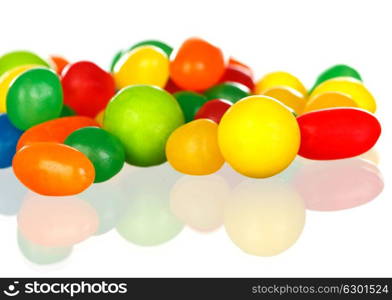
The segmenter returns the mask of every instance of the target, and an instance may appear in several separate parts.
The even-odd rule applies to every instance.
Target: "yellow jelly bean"
[[[218,130],[218,141],[223,156],[228,163],[238,172],[249,177],[262,178],[273,176],[288,167],[295,157],[298,151],[300,143],[300,132],[296,119],[290,111],[278,101],[272,98],[265,96],[249,96],[234,104],[225,114],[221,120]]]
[[[5,113],[6,111],[6,99],[8,91],[9,88],[14,79],[24,72],[36,66],[34,65],[24,65],[12,69],[9,71],[3,74],[0,78],[0,113]]]
[[[362,82],[356,79],[349,77],[340,77],[331,79],[324,82],[317,86],[310,96],[310,99],[314,98],[317,95],[327,92],[339,92],[347,95],[351,97],[356,103],[358,107],[369,111],[373,113],[376,111],[376,104],[375,100],[371,94],[363,84]]]
[[[206,119],[199,119],[188,123],[176,129],[170,136],[166,145],[166,154],[168,162],[178,171],[190,175],[205,175],[213,173],[220,169],[224,162],[224,160],[220,152],[217,141],[217,133],[218,125],[213,121]]]
[[[274,72],[267,74],[256,83],[255,88],[255,94],[264,94],[265,91],[276,87],[288,87],[296,90],[303,95],[307,95],[307,90],[298,78],[289,73],[281,71],[277,71],[279,72]]]
[[[294,110],[294,111],[297,115],[301,114],[304,108],[306,101],[306,100],[303,94],[292,88],[288,87],[274,87],[267,90],[263,93],[263,95],[271,97],[278,100],[289,107]]]
[[[169,59],[165,53],[159,48],[152,46],[141,46],[143,47],[138,47],[126,54],[116,63],[114,70],[114,77],[117,89],[120,89],[130,85],[139,84],[143,84],[154,85],[163,88],[166,84],[169,77]]]
[[[308,101],[305,106],[303,113],[309,112],[311,111],[330,108],[337,107],[358,107],[358,106],[351,96],[338,92],[327,92],[321,93],[316,95],[310,99]]]
[[[96,114],[95,120],[102,128],[103,124],[104,114],[105,110],[100,111],[97,115]]]

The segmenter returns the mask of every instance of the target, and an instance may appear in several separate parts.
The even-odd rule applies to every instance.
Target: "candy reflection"
[[[192,228],[199,231],[206,232],[212,231],[220,227],[223,223],[223,214],[224,204],[229,194],[229,187],[223,178],[217,175],[210,175],[208,176],[185,176],[176,182],[171,191],[171,208],[174,214],[182,221]]]
[[[246,253],[259,256],[271,256],[276,255],[286,250],[296,242],[300,235],[303,229],[305,221],[305,207],[303,201],[292,187],[278,179],[268,179],[264,180],[248,180],[244,181],[235,188],[225,208],[224,219],[224,225],[227,233],[233,242]]]
[[[48,247],[65,247],[73,245],[86,239],[95,233],[98,227],[98,219],[96,211],[91,205],[84,201],[75,197],[47,197],[29,193],[24,200],[17,219],[18,223],[18,227],[22,235],[32,243]]]
[[[156,167],[144,168],[140,168],[131,172],[129,177],[123,179],[124,192],[127,198],[126,208],[122,217],[116,227],[117,231],[123,238],[132,243],[143,246],[155,246],[167,242],[179,234],[183,228],[183,223],[174,215],[170,209],[170,189],[179,177],[179,174],[170,168],[167,163]]]
[[[98,228],[95,234],[100,235],[108,232],[114,228],[117,224],[119,220],[122,215],[125,202],[125,196],[122,190],[120,185],[119,178],[122,177],[123,171],[116,176],[104,183],[100,184],[95,184],[80,195],[81,198],[86,201],[93,206],[96,211],[98,216],[99,222]]]
[[[352,208],[366,203],[376,198],[382,192],[384,185],[381,174],[376,165],[364,160],[357,158],[350,159],[331,161],[310,161],[306,162],[296,176],[294,182],[297,190],[303,198],[308,209],[322,211],[331,211]]]
[[[17,180],[13,173],[12,168],[8,168],[6,169],[0,169],[0,190],[2,191],[0,195],[0,214],[5,215],[9,215],[9,216],[17,214],[20,208],[23,198],[26,193],[27,189]]]
[[[359,158],[363,159],[372,163],[376,165],[379,165],[380,161],[380,159],[378,151],[374,148],[371,149],[358,157]]]
[[[72,247],[48,247],[39,245],[32,242],[28,240],[19,232],[17,237],[18,241],[18,245],[21,252],[26,259],[33,263],[41,265],[45,265],[57,263],[69,257],[72,251]]]

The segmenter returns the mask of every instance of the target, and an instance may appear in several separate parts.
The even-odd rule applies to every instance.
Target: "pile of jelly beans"
[[[361,155],[373,147],[381,134],[381,126],[374,114],[376,110],[375,100],[365,86],[359,73],[348,65],[336,65],[323,72],[309,91],[299,79],[286,72],[271,72],[256,82],[250,67],[233,58],[225,57],[221,49],[200,38],[189,38],[175,51],[166,43],[155,40],[142,41],[116,54],[108,71],[89,61],[69,62],[60,56],[53,56],[46,60],[28,51],[14,51],[0,57],[0,168],[12,167],[16,176],[26,187],[39,194],[51,196],[64,196],[78,194],[94,183],[104,182],[120,172],[125,162],[134,166],[145,167],[163,164],[166,160],[177,171],[191,175],[206,175],[218,171],[225,162],[240,174],[255,178],[266,178],[279,173],[288,167],[297,155],[314,160],[336,160]]]

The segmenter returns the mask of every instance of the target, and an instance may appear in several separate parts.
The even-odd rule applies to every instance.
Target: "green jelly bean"
[[[249,96],[249,94],[235,84],[231,83],[223,83],[212,87],[206,91],[204,93],[208,100],[219,99],[224,99],[229,101],[233,103],[233,104],[245,97]]]
[[[35,68],[22,73],[11,85],[7,94],[7,112],[10,120],[14,126],[22,130],[26,130],[31,127],[40,123],[59,117],[63,106],[63,96],[62,89],[59,77],[54,71],[44,68]]]
[[[115,55],[112,60],[111,64],[110,65],[110,72],[114,72],[114,69],[117,62],[118,62],[125,52],[124,50],[119,50]]]
[[[24,65],[35,65],[49,67],[51,66],[44,60],[35,54],[31,52],[27,51],[14,51],[6,54],[0,57],[0,76],[4,73],[16,67]]]
[[[166,53],[166,54],[169,58],[172,52],[173,52],[173,48],[165,43],[157,40],[144,40],[146,41],[142,41],[133,45],[129,50],[132,50],[138,47],[143,46],[154,46],[159,48]]]
[[[62,111],[61,112],[60,117],[72,116],[76,115],[75,111],[67,105],[63,105]]]
[[[309,92],[309,94],[320,84],[323,82],[333,78],[340,77],[351,77],[359,80],[362,81],[362,79],[359,73],[353,68],[347,65],[341,64],[330,67],[318,76],[316,82]]]
[[[167,92],[155,86],[143,85],[133,85],[120,90],[112,99],[106,108],[104,116],[103,128],[120,139],[125,148],[126,160],[129,164],[140,166],[149,166],[161,164],[166,161],[165,148],[167,139],[173,131],[184,123],[184,117],[181,109],[175,98]]]
[[[183,112],[185,118],[185,122],[189,122],[195,119],[194,118],[194,117],[198,111],[205,102],[207,102],[207,98],[203,95],[194,92],[186,91],[183,91],[175,93],[173,95],[177,100]]]
[[[95,183],[106,181],[118,173],[124,165],[125,157],[124,149],[121,143],[117,138],[101,128],[95,127],[85,127],[75,131],[68,136],[63,143],[77,149],[86,155],[90,160],[94,166],[95,170]]]

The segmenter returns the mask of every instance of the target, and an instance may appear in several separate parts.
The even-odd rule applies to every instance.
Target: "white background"
[[[0,2],[0,54],[16,49],[29,49],[44,56],[53,53],[61,54],[73,61],[87,59],[107,68],[115,52],[143,39],[160,39],[176,47],[187,37],[200,36],[222,47],[226,52],[251,65],[259,78],[266,72],[281,69],[295,74],[309,87],[322,70],[336,63],[345,63],[356,67],[362,75],[365,83],[378,101],[378,114],[383,126],[383,135],[377,146],[381,159],[380,167],[385,179],[385,190],[374,202],[350,210],[330,213],[308,212],[305,228],[297,243],[281,255],[266,258],[247,255],[232,244],[222,229],[210,234],[200,234],[187,228],[173,240],[159,247],[145,248],[129,244],[113,231],[105,235],[92,238],[76,246],[70,258],[54,267],[39,267],[27,262],[19,252],[16,241],[16,217],[0,217],[0,276],[264,276],[392,276],[392,204],[390,182],[392,176],[391,145],[392,71],[391,16],[392,8],[391,1],[340,1],[278,1],[201,1],[153,1],[149,0],[137,1],[20,1],[14,0]]]

